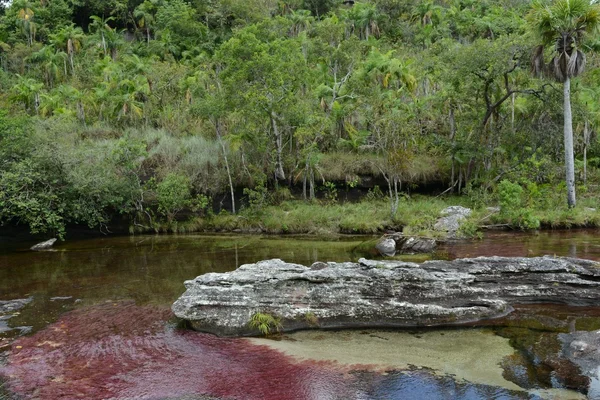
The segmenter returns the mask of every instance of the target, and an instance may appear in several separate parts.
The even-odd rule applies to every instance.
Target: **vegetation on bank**
[[[48,232],[65,238],[68,223],[86,224],[104,231],[114,216],[124,215],[131,223],[132,231],[240,230],[258,229],[275,233],[370,233],[402,228],[413,234],[427,233],[441,208],[461,203],[477,210],[464,231],[472,236],[480,227],[505,225],[514,228],[598,226],[595,210],[600,193],[600,143],[596,137],[600,122],[600,66],[598,34],[577,28],[555,55],[559,67],[568,67],[574,155],[573,172],[579,200],[576,207],[568,210],[564,168],[564,88],[547,74],[552,48],[535,47],[566,27],[541,12],[569,1],[537,1],[535,7],[527,0],[368,0],[355,2],[292,0],[241,1],[131,0],[90,1],[60,0],[37,2],[14,0],[10,5],[0,2],[0,224],[26,224],[33,233]],[[338,192],[357,187],[371,187],[357,203],[339,202]],[[425,184],[448,188],[439,198],[414,196]],[[572,0],[594,16],[598,11],[598,4]],[[536,68],[546,73],[536,78],[530,71],[532,54],[536,54]],[[213,208],[213,198],[231,197],[228,206]],[[535,21],[544,35],[542,42],[532,29]],[[489,215],[488,206],[500,206],[501,212]],[[581,54],[587,54],[586,72],[583,67]],[[384,182],[377,190],[370,181]],[[235,193],[244,190],[242,201]]]
[[[400,231],[406,234],[427,237],[444,237],[443,232],[435,231],[434,226],[443,209],[451,205],[461,205],[473,208],[473,213],[462,226],[459,234],[466,238],[478,236],[487,229],[527,230],[532,229],[600,228],[600,211],[595,208],[598,198],[584,187],[579,187],[580,197],[580,206],[573,208],[564,208],[565,187],[558,191],[552,186],[531,186],[527,189],[518,190],[521,186],[504,180],[499,192],[491,193],[476,191],[469,195],[438,198],[417,195],[403,198],[399,203],[397,211],[391,218],[389,198],[366,196],[362,201],[340,203],[321,200],[310,202],[298,200],[287,200],[257,208],[244,208],[235,215],[228,212],[214,213],[208,212],[204,217],[194,217],[170,223],[158,222],[153,226],[131,226],[131,233],[165,232],[178,233],[201,232],[240,232],[247,233],[328,235],[347,234],[380,234],[387,231]]]

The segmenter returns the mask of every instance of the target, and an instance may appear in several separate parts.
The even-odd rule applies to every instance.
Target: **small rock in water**
[[[54,297],[50,298],[50,301],[60,301],[72,299],[72,296],[56,296],[58,297]]]
[[[429,238],[422,238],[410,237],[402,243],[401,251],[404,253],[430,253],[434,251],[436,247],[436,240]]]
[[[376,248],[380,253],[382,255],[391,257],[395,255],[396,251],[396,242],[394,239],[390,238],[383,238],[377,243]]]
[[[18,310],[22,308],[33,300],[33,296],[25,299],[19,299],[0,301],[0,317],[3,314],[11,313]]]
[[[57,240],[56,238],[53,238],[46,241],[42,242],[41,242],[31,247],[30,250],[34,251],[38,251],[50,249],[54,244]]]

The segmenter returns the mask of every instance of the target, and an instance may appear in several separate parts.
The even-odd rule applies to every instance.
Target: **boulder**
[[[379,252],[381,255],[386,256],[393,257],[396,253],[396,241],[392,238],[383,237],[377,244],[375,247]]]
[[[51,248],[57,240],[56,238],[53,238],[46,241],[38,243],[30,248],[33,251],[38,251],[47,250]]]
[[[434,225],[434,229],[441,232],[445,232],[447,239],[454,239],[458,237],[458,231],[462,222],[471,214],[472,210],[461,206],[450,206],[441,211],[441,216]]]
[[[313,264],[312,268],[275,259],[240,266],[237,270],[226,273],[209,273],[185,282],[186,292],[171,306],[175,315],[190,322],[191,328],[224,336],[254,335],[259,333],[258,328],[249,326],[253,316],[269,314],[273,330],[290,331],[300,329],[324,328],[393,327],[415,327],[460,324],[502,316],[511,311],[511,304],[538,303],[544,302],[577,305],[597,305],[600,300],[600,269],[597,263],[585,260],[549,257],[525,258],[481,257],[451,261],[435,260],[420,264],[396,261],[376,261],[361,259],[357,262]]]

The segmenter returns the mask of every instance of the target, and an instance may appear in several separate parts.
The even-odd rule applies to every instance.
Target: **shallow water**
[[[374,237],[354,237],[332,240],[298,237],[167,235],[74,240],[57,245],[54,251],[34,253],[26,250],[32,243],[0,245],[0,300],[32,297],[33,301],[1,322],[11,329],[0,333],[0,353],[4,352],[5,366],[0,368],[9,389],[24,398],[47,399],[70,398],[158,399],[202,395],[241,399],[453,399],[582,398],[571,391],[542,392],[543,387],[523,389],[504,378],[500,362],[514,351],[507,340],[488,329],[437,330],[428,332],[386,331],[304,332],[288,335],[281,341],[258,339],[221,339],[208,335],[176,329],[171,325],[169,306],[184,290],[183,281],[204,273],[229,271],[242,264],[270,258],[278,258],[307,265],[315,261],[355,261],[361,257],[376,257],[373,251]],[[440,247],[437,255],[416,257],[421,260],[431,257],[453,258],[486,255],[531,256],[547,254],[579,257],[600,260],[600,236],[598,231],[558,231],[535,234],[497,232],[475,242],[457,242]],[[29,328],[32,333],[22,336]]]

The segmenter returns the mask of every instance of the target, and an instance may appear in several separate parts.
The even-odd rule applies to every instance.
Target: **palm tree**
[[[597,30],[600,25],[600,6],[587,0],[555,0],[551,5],[541,0],[535,0],[530,18],[542,40],[542,44],[535,48],[532,63],[533,74],[539,75],[546,73],[563,84],[564,98],[564,134],[567,199],[569,208],[576,206],[574,167],[572,118],[570,96],[570,80],[583,72],[585,67],[586,58],[583,52],[583,41],[587,35]],[[554,45],[554,56],[548,65],[544,64],[544,47],[548,45]]]
[[[59,78],[61,69],[63,70],[65,75],[67,74],[67,56],[65,52],[55,50],[53,45],[43,47],[38,51],[31,54],[31,55],[25,59],[34,63],[40,64],[43,69],[47,87],[53,87],[55,81]]]
[[[31,78],[26,78],[16,74],[18,81],[11,89],[11,98],[14,100],[22,103],[27,111],[32,111],[32,107],[38,114],[40,103],[40,95],[43,88],[44,84]]]
[[[37,25],[34,21],[34,13],[33,9],[34,7],[29,1],[25,0],[17,1],[12,6],[18,8],[18,18],[17,23],[21,28],[23,33],[27,39],[28,44],[31,48],[37,31]]]
[[[157,6],[156,2],[146,0],[136,8],[133,13],[136,23],[138,28],[144,30],[146,38],[147,44],[149,44],[151,39],[151,32],[154,28],[155,22],[155,17],[157,10]]]
[[[123,41],[121,33],[112,28],[109,24],[109,22],[114,21],[115,17],[104,18],[96,16],[91,16],[90,30],[93,31],[100,41],[105,57],[110,54],[111,58],[114,62],[117,58],[119,45],[120,46]]]
[[[74,61],[74,54],[80,50],[82,46],[82,43],[85,37],[83,30],[79,27],[75,27],[73,23],[62,28],[56,33],[50,35],[50,42],[58,49],[65,51],[68,56],[71,69],[71,74],[75,76]]]
[[[381,15],[374,4],[364,3],[357,3],[348,11],[348,16],[353,30],[358,29],[358,36],[362,39],[369,40],[370,35],[373,34],[377,39],[380,35],[379,22],[382,16]]]
[[[309,29],[314,19],[311,15],[310,11],[306,10],[297,10],[290,13],[288,17],[292,21],[292,26],[290,29],[290,35],[296,37],[302,32]]]

